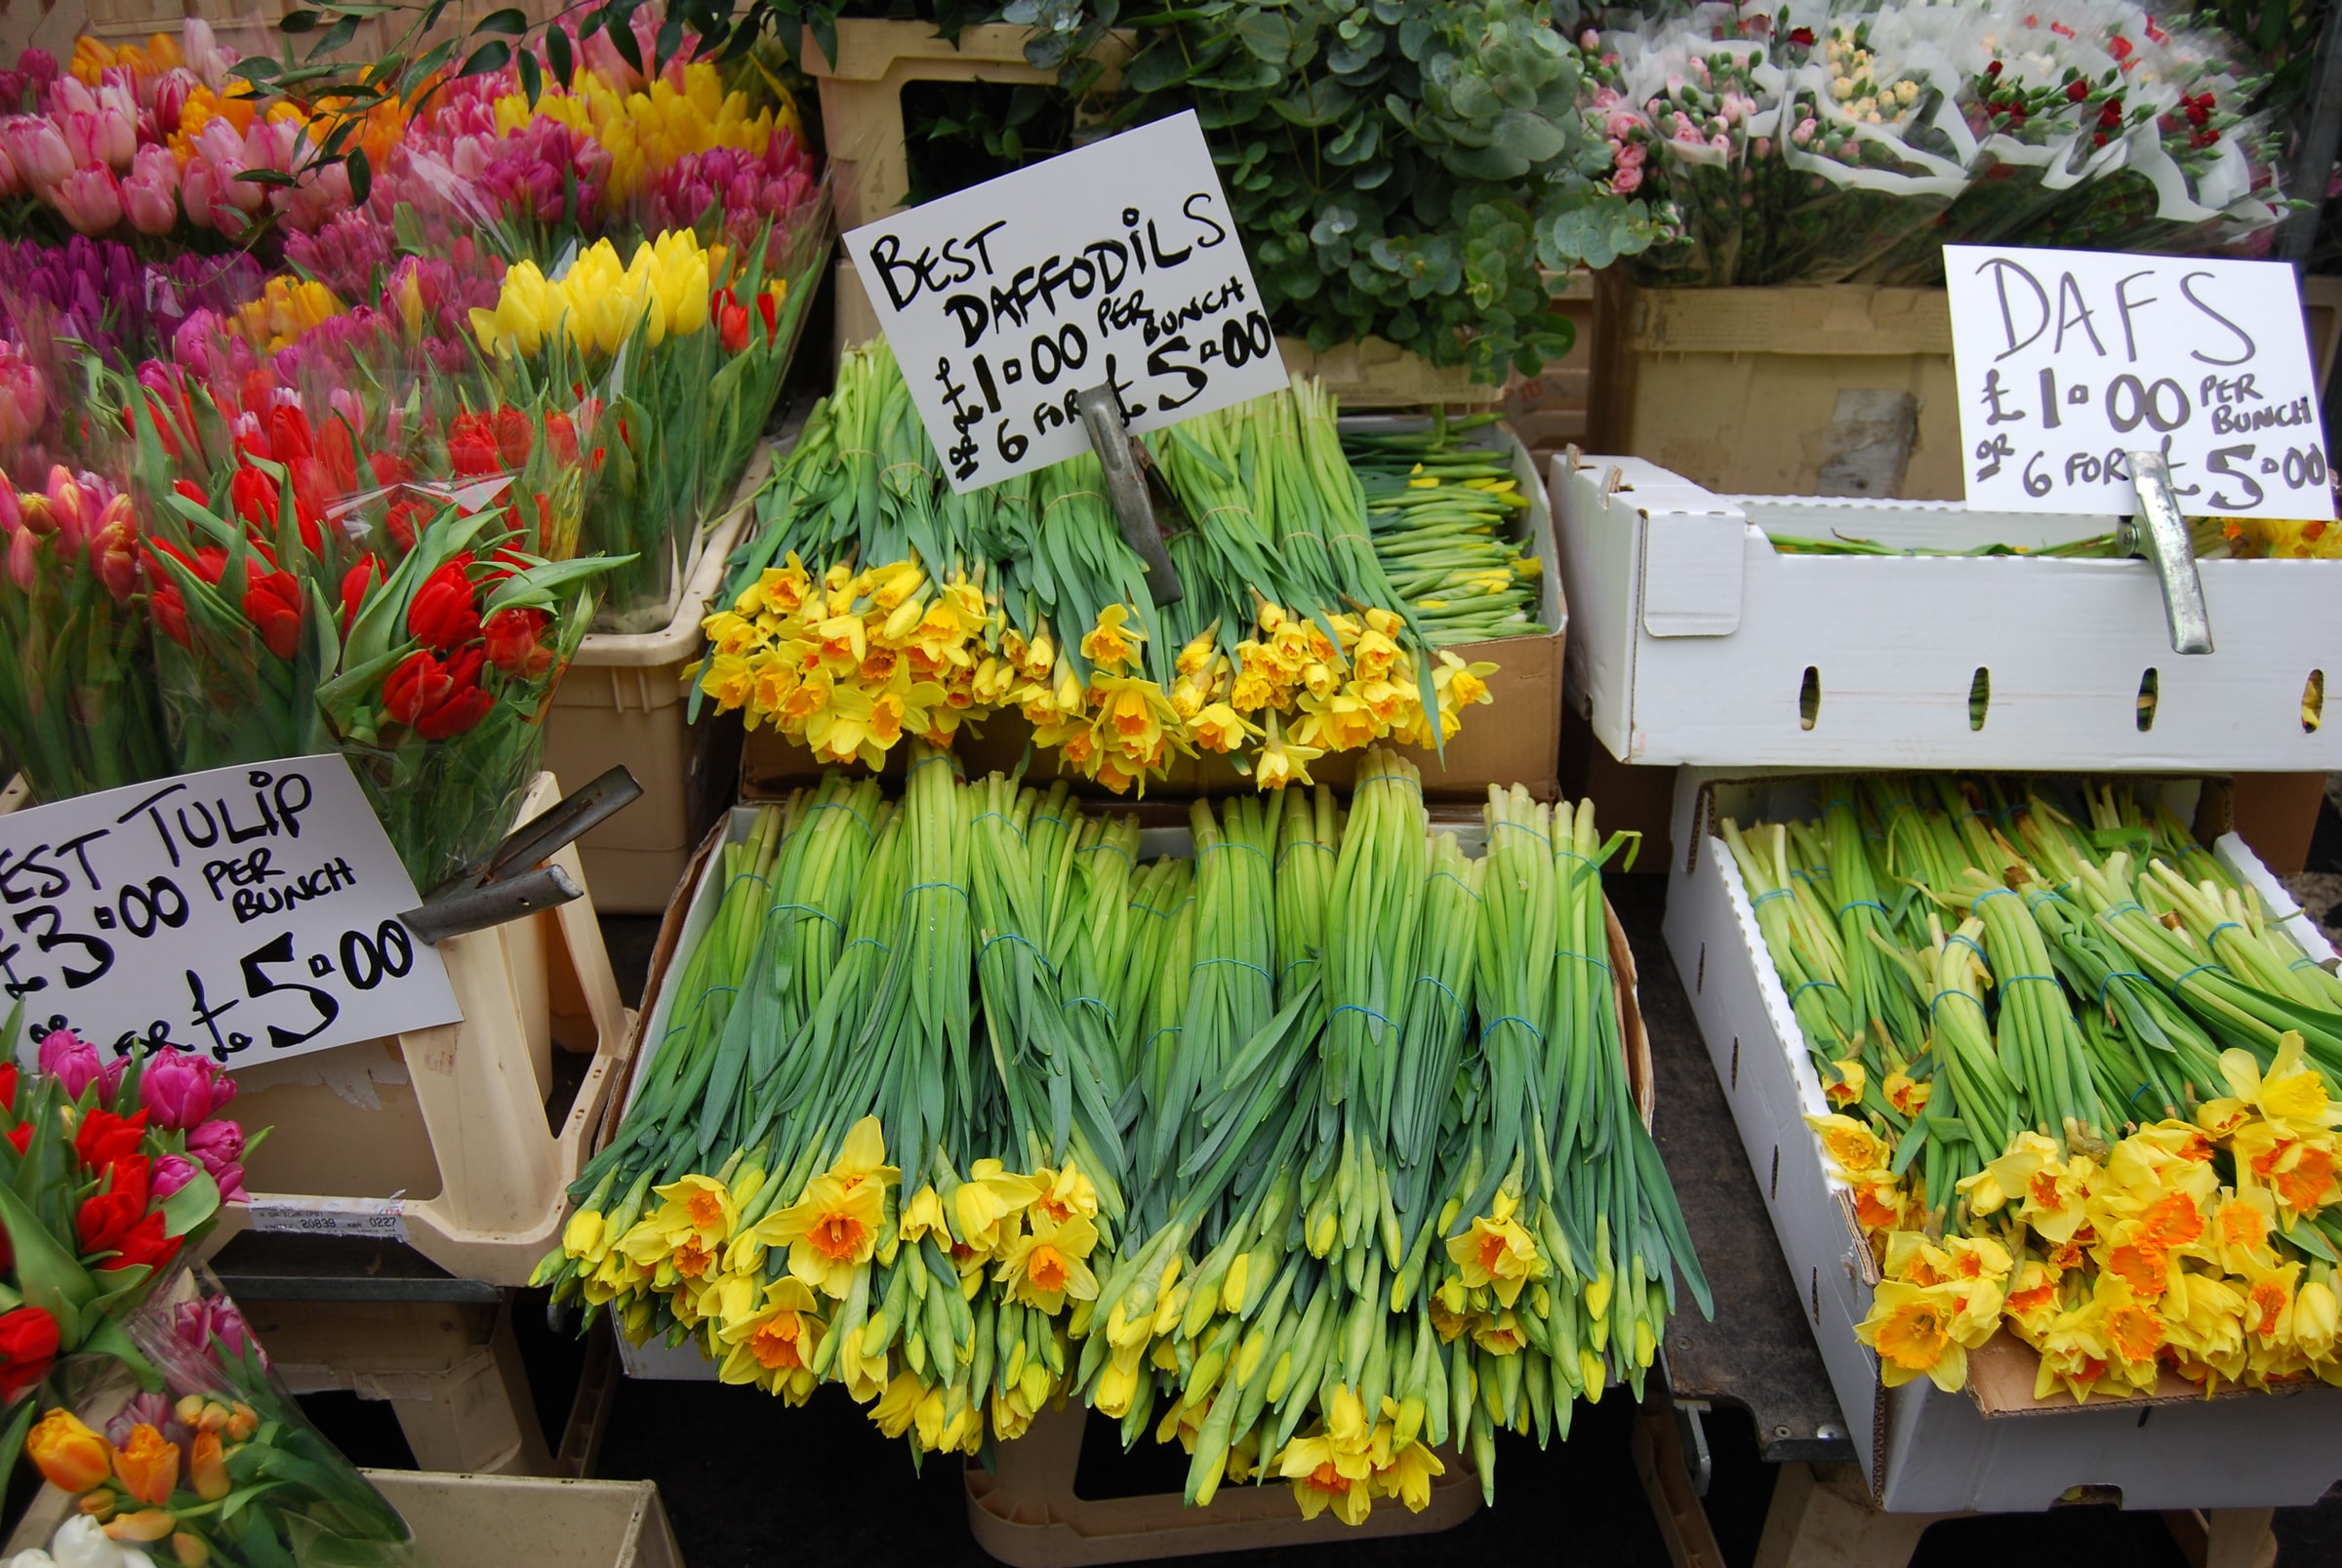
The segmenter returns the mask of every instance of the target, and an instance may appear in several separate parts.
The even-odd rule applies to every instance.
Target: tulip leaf
[[[218,1211],[222,1200],[216,1180],[206,1171],[199,1167],[187,1183],[164,1200],[161,1208],[166,1234],[177,1237],[189,1234]]]
[[[48,1311],[59,1323],[61,1346],[78,1347],[83,1337],[80,1308],[97,1294],[96,1282],[13,1188],[0,1185],[0,1228],[4,1228],[15,1249],[17,1271],[26,1304]]]
[[[37,1396],[29,1392],[19,1399],[9,1418],[5,1432],[0,1432],[0,1494],[5,1494],[12,1478],[15,1464],[23,1451],[39,1403]]]

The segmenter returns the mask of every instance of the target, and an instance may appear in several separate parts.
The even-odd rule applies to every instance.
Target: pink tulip
[[[10,536],[8,554],[8,569],[11,580],[20,592],[31,593],[38,583],[40,539],[30,527],[19,529]]]
[[[0,447],[14,448],[30,439],[46,421],[50,390],[45,376],[22,353],[17,344],[0,342]],[[13,501],[13,488],[0,481],[0,488],[8,491]]]
[[[5,474],[0,474],[0,533],[12,537],[22,529],[23,515],[15,485]]]
[[[98,235],[111,230],[123,221],[122,192],[113,172],[102,163],[94,163],[72,172],[53,192],[53,203],[71,225],[83,234]]]
[[[178,1131],[192,1131],[213,1118],[234,1096],[236,1085],[214,1065],[193,1053],[174,1050],[161,1053],[148,1061],[140,1082],[141,1100],[150,1112],[153,1126]]]
[[[181,35],[182,52],[193,73],[208,87],[217,90],[224,86],[233,67],[238,61],[237,51],[219,45],[208,22],[201,19],[190,17],[182,23]]]
[[[84,488],[62,464],[54,464],[50,471],[46,492],[49,510],[55,524],[61,553],[67,561],[79,557],[99,508],[99,503],[92,491]]]
[[[243,1173],[241,1163],[246,1142],[240,1126],[224,1118],[215,1118],[205,1122],[186,1135],[186,1153],[204,1166],[221,1187],[223,1196],[242,1197]]]
[[[71,174],[75,165],[63,136],[53,122],[40,115],[14,115],[0,121],[0,141],[21,178],[34,186],[54,186]]]
[[[122,202],[132,227],[141,234],[157,237],[168,233],[179,223],[178,193],[179,172],[177,162],[166,148],[152,145],[139,148],[132,173],[121,181]]]
[[[67,1028],[48,1033],[40,1042],[38,1049],[39,1067],[44,1074],[58,1081],[67,1096],[77,1099],[92,1083],[100,1080],[103,1069],[96,1048]]]
[[[45,88],[59,77],[59,64],[53,54],[43,49],[25,49],[20,57],[17,67],[31,83],[36,90]]]
[[[8,154],[4,144],[0,144],[0,196],[11,196],[19,194],[23,190],[24,181],[13,159]]]
[[[186,67],[176,67],[153,80],[150,90],[150,106],[157,136],[166,138],[178,131],[185,103],[198,79]]]
[[[153,1167],[151,1182],[152,1194],[158,1198],[167,1198],[185,1186],[200,1168],[193,1162],[181,1154],[165,1154],[158,1159]]]

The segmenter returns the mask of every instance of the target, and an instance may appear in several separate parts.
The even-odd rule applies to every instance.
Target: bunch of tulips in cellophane
[[[584,522],[583,549],[625,559],[605,583],[603,625],[624,632],[666,624],[706,525],[738,482],[772,413],[830,235],[827,204],[787,95],[765,93],[754,71],[730,88],[691,38],[647,76],[620,54],[605,31],[580,40],[574,20],[561,22],[567,81],[557,80],[543,39],[535,45],[539,92],[526,88],[515,64],[446,83],[391,153],[364,203],[287,244],[288,260],[343,295],[372,292],[404,254],[440,254],[469,235],[509,266],[466,317],[470,340],[506,374],[557,385],[583,372],[609,388],[602,468]],[[639,24],[633,38],[646,64],[657,40]]]
[[[592,466],[596,399],[540,395],[483,375],[450,376],[426,294],[464,295],[439,263],[409,261],[393,278],[381,309],[325,313],[267,352],[247,328],[199,311],[180,327],[174,358],[119,374],[86,352],[71,369],[86,469],[53,466],[41,491],[0,484],[10,561],[0,614],[21,631],[25,657],[0,684],[0,729],[42,800],[185,771],[338,748],[349,757],[419,883],[453,876],[505,829],[536,768],[544,706],[591,612],[591,581],[608,563],[570,559]]]
[[[966,495],[949,491],[896,364],[882,344],[845,356],[837,383],[762,497],[763,530],[739,550],[725,607],[709,617],[699,693],[809,747],[820,760],[878,766],[908,737],[947,745],[962,724],[1015,711],[1072,772],[1121,792],[1164,776],[1176,758],[1221,753],[1265,787],[1309,782],[1312,759],[1388,740],[1434,750],[1461,730],[1463,708],[1487,701],[1492,663],[1467,663],[1443,644],[1545,630],[1533,620],[1540,564],[1506,536],[1509,517],[1528,504],[1501,455],[1458,447],[1444,431],[1360,437],[1354,469],[1326,394],[1313,382],[1151,435],[1148,446],[1183,516],[1167,519],[1168,552],[1183,591],[1174,603],[1155,604],[1145,565],[1118,533],[1095,458],[1087,455]]]
[[[1859,1335],[1877,1349],[1889,1387],[1925,1375],[1949,1391],[1965,1383],[1967,1354],[2004,1328],[2039,1353],[2037,1393],[2154,1392],[2167,1372],[2212,1391],[2231,1384],[2272,1388],[2313,1376],[2342,1384],[2333,1273],[2342,1233],[2330,1079],[2342,1066],[2342,983],[2302,951],[2247,887],[2150,792],[2116,783],[2081,786],[2079,797],[2018,784],[1923,776],[1830,780],[1821,788],[1822,819],[1724,832],[1833,1110],[1811,1118],[1885,1275]]]
[[[1379,1495],[1421,1508],[1452,1444],[1492,1488],[1495,1431],[1566,1431],[1572,1401],[1648,1368],[1682,1270],[1705,1310],[1707,1293],[1628,1078],[1604,919],[1593,812],[1492,790],[1479,860],[1429,822],[1411,764],[1375,749],[1347,812],[1324,787],[1191,808],[1191,854],[1142,861],[1134,819],[1084,814],[1062,781],[1043,792],[1001,775],[963,783],[951,754],[917,744],[901,800],[837,774],[766,809],[713,866],[666,992],[672,999],[619,1130],[571,1189],[579,1208],[537,1281],[611,1313],[632,1341],[695,1342],[735,1382],[799,1401],[835,1382],[919,1455],[1014,1437],[1060,1396],[1191,1449],[1190,1501],[1207,1503],[1223,1479],[1292,1481],[1305,1511],[1360,1520]]]

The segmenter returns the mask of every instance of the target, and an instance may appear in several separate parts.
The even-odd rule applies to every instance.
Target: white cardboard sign
[[[229,1070],[462,1019],[440,957],[396,919],[422,901],[343,757],[328,754],[221,769],[114,789],[0,817],[0,992],[24,1004],[26,1059],[46,1031],[68,1026],[102,1052],[151,1054],[169,1044],[203,1051]]]
[[[1090,447],[1072,402],[1077,392],[1112,382],[1131,429],[1143,432],[1285,387],[1289,381],[1196,117],[1189,110],[857,228],[844,238],[954,491],[967,492],[1074,456]]]
[[[2334,515],[2318,389],[2293,271],[2282,263],[2020,248],[1946,246],[1945,255],[1969,504],[2023,511],[2132,513],[2138,508],[2124,453],[2149,448],[2165,453],[2183,511],[2191,514],[2329,520]]]

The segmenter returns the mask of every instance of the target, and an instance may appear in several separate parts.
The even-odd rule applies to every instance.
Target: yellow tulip
[[[67,1410],[53,1410],[31,1428],[26,1441],[27,1453],[46,1479],[63,1491],[76,1494],[90,1490],[104,1480],[111,1471],[111,1450],[103,1438]]]

